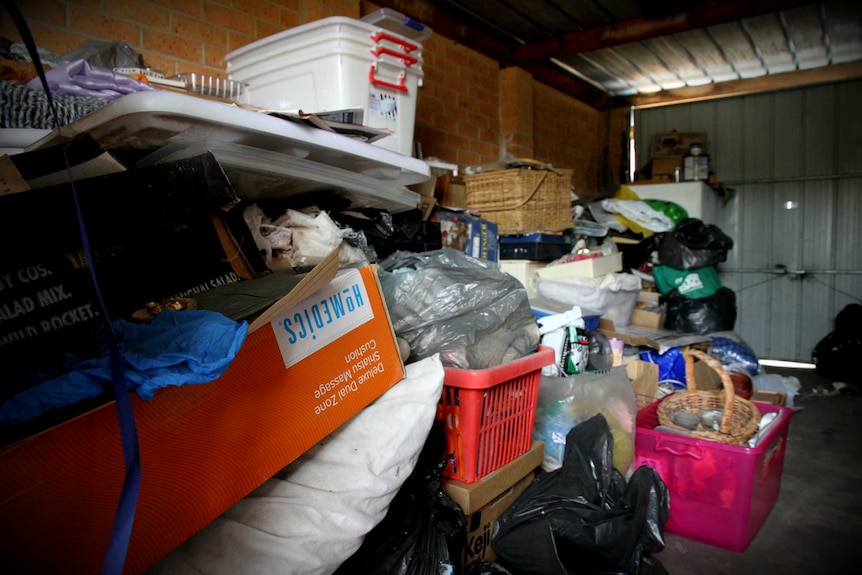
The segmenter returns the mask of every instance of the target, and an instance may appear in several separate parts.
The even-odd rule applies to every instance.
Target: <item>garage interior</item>
[[[862,529],[862,463],[860,459],[862,379],[834,383],[811,370],[813,346],[831,331],[838,311],[862,298],[862,254],[856,247],[862,234],[862,99],[862,6],[849,0],[680,1],[600,0],[570,2],[563,0],[379,0],[363,8],[391,8],[429,26],[436,34],[490,58],[503,69],[517,67],[542,83],[613,118],[625,118],[630,129],[622,134],[621,155],[606,167],[605,195],[621,184],[637,184],[649,168],[651,136],[658,133],[707,132],[711,162],[729,197],[714,221],[737,242],[721,272],[723,281],[738,293],[739,319],[737,331],[764,359],[805,364],[801,367],[767,366],[768,371],[798,378],[802,386],[791,425],[780,497],[757,536],[745,553],[735,553],[666,533],[666,549],[655,556],[670,574],[856,573],[855,542]]]

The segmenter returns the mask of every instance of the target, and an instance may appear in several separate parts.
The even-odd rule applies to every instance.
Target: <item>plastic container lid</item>
[[[2,128],[0,131],[0,155],[5,154],[10,155],[23,152],[29,146],[35,143],[52,132],[52,130],[48,129],[20,128]]]
[[[421,42],[430,37],[433,33],[431,29],[423,24],[408,17],[390,8],[382,8],[361,18],[362,21],[397,33],[408,38]]]
[[[386,29],[393,33],[394,38],[383,38],[378,41],[391,45],[421,59],[421,43],[412,37],[398,31],[417,33],[415,28],[403,25],[401,27],[391,24],[393,28],[343,16],[332,16],[303,24],[260,39],[230,52],[225,56],[226,70],[232,78],[241,69],[263,62],[277,67],[281,64],[277,59],[289,56],[301,50],[312,50],[329,52],[335,49],[355,51],[365,48],[372,50],[378,45],[373,37],[377,29]]]
[[[126,95],[50,133],[38,142],[39,149],[87,132],[105,149],[128,148],[154,151],[169,144],[184,142],[187,146],[199,141],[234,143],[258,149],[299,157],[373,178],[380,185],[406,186],[427,181],[430,175],[429,166],[421,160],[341,135],[310,127],[221,102],[165,90],[157,90]]]
[[[200,140],[192,142],[175,142],[139,160],[138,165],[143,166],[191,157],[210,151],[223,167],[237,194],[241,199],[252,201],[287,197],[330,190],[350,201],[353,208],[380,208],[395,213],[416,208],[419,204],[419,194],[394,183],[389,186],[374,178],[362,174],[300,158],[230,142]]]

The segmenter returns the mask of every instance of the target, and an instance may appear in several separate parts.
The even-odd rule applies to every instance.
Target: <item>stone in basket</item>
[[[698,350],[688,350],[683,353],[686,365],[687,391],[675,393],[662,400],[657,409],[657,413],[660,424],[682,431],[694,437],[737,445],[745,444],[758,431],[761,415],[754,403],[735,395],[733,382],[718,360]],[[711,391],[697,390],[694,372],[694,359],[703,361],[720,376],[724,390]]]

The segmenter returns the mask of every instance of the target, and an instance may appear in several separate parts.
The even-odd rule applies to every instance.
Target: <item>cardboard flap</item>
[[[249,334],[267,324],[280,314],[290,309],[325,285],[332,281],[338,269],[338,261],[339,249],[336,248],[310,271],[293,289],[269,308],[249,325]]]
[[[544,443],[540,441],[533,441],[531,448],[528,452],[515,459],[511,462],[472,483],[468,483],[453,479],[446,478],[441,482],[448,495],[459,504],[466,515],[470,515],[492,501],[531,472],[541,465],[544,457]]]
[[[672,330],[649,328],[641,326],[630,325],[617,328],[611,320],[601,317],[599,324],[599,328],[606,336],[623,340],[627,345],[636,346],[646,346],[663,353],[672,348],[702,343],[708,343],[712,341],[708,335],[701,335],[682,333]]]
[[[11,161],[18,173],[25,179],[30,190],[69,182],[69,171],[75,181],[125,171],[126,167],[104,149],[89,134],[83,134],[66,143],[10,156]],[[67,160],[69,168],[67,172]]]

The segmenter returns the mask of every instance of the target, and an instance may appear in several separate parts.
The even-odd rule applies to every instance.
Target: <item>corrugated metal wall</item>
[[[738,313],[735,330],[761,358],[811,362],[814,346],[833,329],[835,316],[845,305],[862,301],[862,112],[862,80],[806,88],[635,111],[637,166],[642,168],[649,159],[649,145],[653,133],[706,131],[711,164],[719,181],[732,191],[732,198],[723,206],[717,225],[736,242],[726,262],[719,266],[722,283],[736,292]]]

